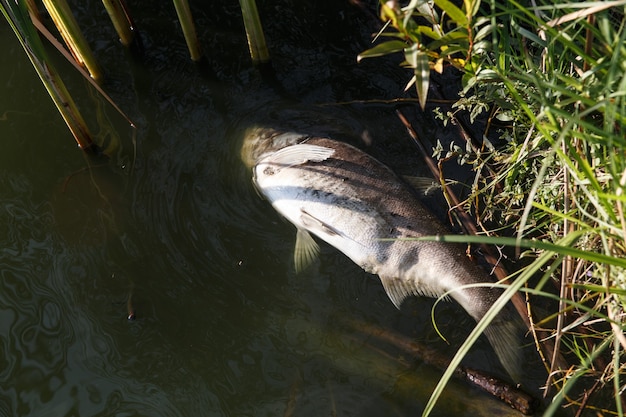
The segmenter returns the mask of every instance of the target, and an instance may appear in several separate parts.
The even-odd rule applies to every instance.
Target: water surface
[[[296,127],[321,125],[340,136],[371,144],[368,149],[406,173],[417,175],[425,172],[391,106],[367,104],[336,105],[340,102],[400,97],[407,77],[394,60],[357,64],[354,56],[367,47],[376,22],[372,14],[352,3],[316,2],[295,7],[284,0],[261,5],[275,71],[262,71],[250,64],[237,4],[193,8],[206,59],[201,65],[190,63],[170,5],[134,4],[144,52],[132,54],[120,47],[99,5],[75,9],[106,76],[104,87],[138,127],[132,130],[59,56],[54,59],[98,138],[109,145],[110,159],[87,158],[78,149],[7,25],[0,26],[0,46],[7,58],[1,68],[0,133],[0,416],[320,416],[415,415],[421,411],[440,373],[364,336],[349,320],[382,326],[452,352],[472,322],[455,306],[438,307],[438,321],[454,345],[448,347],[435,333],[429,319],[432,300],[412,300],[398,313],[374,276],[369,276],[332,248],[323,246],[321,259],[301,276],[294,273],[291,258],[296,233],[255,192],[239,159],[239,144],[245,128],[256,123],[290,123]],[[508,410],[458,382],[452,384],[435,415],[474,415]],[[469,357],[476,365],[502,372],[488,347],[484,343]],[[440,132],[430,116],[420,120],[420,131]],[[136,320],[127,320],[131,309]]]

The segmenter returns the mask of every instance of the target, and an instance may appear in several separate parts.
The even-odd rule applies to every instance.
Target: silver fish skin
[[[273,137],[272,142],[258,141],[266,145],[254,154],[253,180],[260,193],[271,203],[275,210],[296,226],[298,232],[296,246],[296,268],[306,264],[316,255],[317,245],[310,236],[311,233],[342,252],[367,272],[378,275],[391,301],[399,308],[405,298],[412,295],[439,297],[451,291],[450,296],[464,308],[476,321],[480,320],[501,294],[502,290],[487,286],[464,287],[472,284],[493,283],[486,273],[467,258],[464,246],[434,241],[409,241],[400,239],[449,234],[447,228],[424,207],[409,187],[385,165],[362,151],[348,144],[325,138],[268,133],[266,137]],[[485,333],[504,367],[516,381],[519,377],[519,325],[511,311],[504,309],[489,325]]]

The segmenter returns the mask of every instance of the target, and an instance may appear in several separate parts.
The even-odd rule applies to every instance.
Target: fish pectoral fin
[[[403,301],[409,296],[415,293],[405,282],[398,278],[392,277],[380,276],[380,278],[386,293],[394,305],[399,309]]]
[[[329,235],[339,235],[345,237],[342,233],[332,226],[325,222],[315,217],[306,211],[302,208],[300,208],[301,214],[300,219],[303,225],[312,230],[316,230],[319,232]]]
[[[331,148],[316,145],[302,144],[296,144],[281,149],[273,153],[268,157],[266,158],[266,162],[273,164],[288,166],[299,165],[308,162],[321,162],[329,158],[334,154],[335,150]]]
[[[299,273],[311,265],[319,254],[320,249],[318,244],[314,240],[310,234],[305,229],[297,228],[296,243],[294,253],[294,262],[296,273]]]

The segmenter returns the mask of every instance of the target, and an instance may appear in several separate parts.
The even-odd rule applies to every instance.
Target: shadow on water
[[[266,32],[273,55],[273,71],[268,76],[249,64],[237,3],[193,11],[208,56],[201,66],[190,63],[168,8],[137,11],[145,52],[132,58],[116,42],[101,9],[77,9],[107,76],[105,88],[138,126],[135,139],[113,110],[105,114],[122,140],[107,165],[86,159],[78,152],[7,28],[0,29],[0,44],[15,63],[0,70],[6,83],[0,101],[6,112],[0,122],[0,277],[0,416],[100,416],[299,415],[413,415],[420,412],[439,374],[423,365],[406,365],[370,349],[363,341],[336,327],[340,317],[355,317],[406,331],[412,336],[444,346],[434,333],[429,319],[431,300],[414,301],[399,314],[385,295],[379,282],[329,247],[323,247],[321,260],[301,276],[296,276],[290,263],[295,233],[255,192],[238,153],[243,131],[252,124],[269,123],[328,134],[360,144],[386,162],[399,161],[396,168],[417,176],[425,172],[390,107],[362,104],[332,105],[342,101],[400,96],[406,75],[393,60],[356,65],[355,55],[367,47],[375,19],[363,8],[339,2],[311,2],[299,9],[284,1],[265,4]],[[465,400],[478,394],[459,384],[453,384],[437,415],[506,414],[506,406]],[[447,306],[438,310],[451,340],[465,333],[470,319],[458,319],[459,309]],[[97,99],[83,93],[86,84],[77,77],[65,77],[81,108],[97,108]],[[494,367],[486,342],[474,358]],[[430,118],[423,121],[422,129],[437,128]],[[285,24],[268,18],[280,12]],[[127,320],[130,308],[137,314],[135,320]]]

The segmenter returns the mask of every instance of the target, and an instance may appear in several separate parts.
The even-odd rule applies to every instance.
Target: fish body
[[[255,156],[256,161],[253,167],[253,180],[260,193],[271,203],[275,210],[297,227],[297,236],[295,256],[296,268],[301,269],[317,254],[317,246],[309,234],[314,235],[336,248],[366,271],[379,276],[385,290],[394,305],[399,308],[403,300],[410,295],[437,297],[447,294],[460,304],[476,321],[480,320],[501,294],[502,290],[487,286],[466,287],[467,285],[492,282],[485,272],[467,258],[464,246],[444,242],[404,240],[410,238],[448,234],[448,230],[421,203],[411,188],[385,165],[366,153],[348,144],[326,138],[292,135],[288,144],[283,141],[287,136],[278,136],[282,138]],[[488,327],[485,332],[502,363],[512,376],[517,377],[518,357],[517,350],[518,326],[502,311]]]

